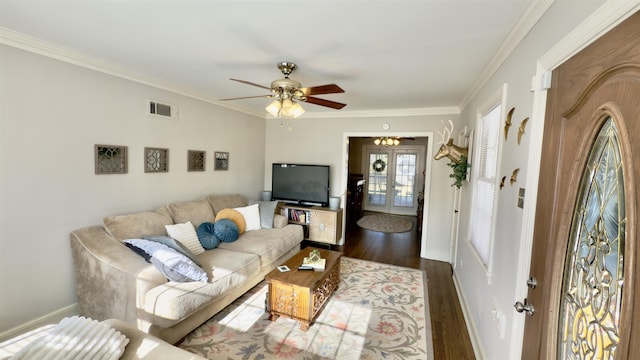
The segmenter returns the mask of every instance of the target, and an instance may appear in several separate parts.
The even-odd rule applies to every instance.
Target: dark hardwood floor
[[[426,272],[430,311],[434,356],[435,360],[454,359],[475,359],[473,350],[452,277],[452,268],[449,263],[424,259],[420,258],[420,240],[416,230],[415,217],[411,217],[415,224],[411,231],[404,233],[389,234],[360,229],[357,225],[347,224],[345,245],[333,247],[333,250],[342,251],[345,256],[408,267],[420,269]]]

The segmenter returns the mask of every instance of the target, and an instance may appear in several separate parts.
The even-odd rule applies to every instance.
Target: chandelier
[[[392,146],[397,146],[401,143],[398,137],[393,138],[389,137],[380,137],[374,140],[375,145]]]

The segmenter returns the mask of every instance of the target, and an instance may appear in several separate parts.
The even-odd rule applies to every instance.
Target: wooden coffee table
[[[283,264],[289,267],[290,271],[284,272],[275,269],[265,276],[268,286],[268,291],[266,299],[266,308],[270,315],[269,320],[276,321],[280,315],[299,321],[301,325],[301,329],[305,331],[314,323],[327,301],[338,286],[340,279],[340,259],[343,253],[324,249],[318,249],[321,257],[326,259],[325,271],[313,270],[298,270],[298,266],[302,265],[303,258],[316,248],[306,247]]]

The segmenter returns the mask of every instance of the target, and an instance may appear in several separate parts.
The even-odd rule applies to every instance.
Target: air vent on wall
[[[163,103],[153,100],[148,100],[148,114],[153,115],[160,116],[168,118],[177,119],[177,115],[178,113],[176,105],[166,104],[168,103]]]

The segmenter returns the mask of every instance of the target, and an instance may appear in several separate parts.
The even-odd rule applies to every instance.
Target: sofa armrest
[[[282,215],[276,214],[274,216],[273,223],[273,227],[276,228],[281,228],[287,225],[288,223],[288,221],[286,217]]]
[[[73,231],[70,236],[74,269],[76,289],[80,313],[97,320],[104,320],[110,318],[120,319],[133,326],[137,326],[137,319],[142,318],[141,312],[144,295],[150,289],[167,282],[166,278],[151,265],[145,262],[143,258],[109,235],[102,226],[94,226]]]

